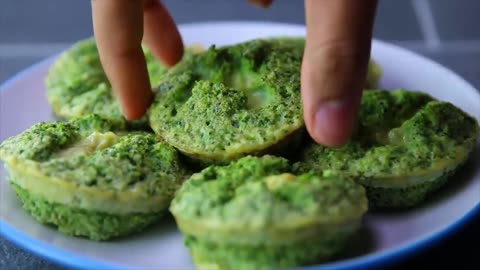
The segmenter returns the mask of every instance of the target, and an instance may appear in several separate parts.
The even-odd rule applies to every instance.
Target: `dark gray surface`
[[[71,41],[91,35],[91,13],[89,0],[54,0],[42,1],[20,0],[2,0],[0,11],[0,34],[0,42],[6,42],[10,43],[19,42],[23,43],[40,42],[54,42]]]
[[[0,37],[0,43],[3,42],[13,43],[18,42],[24,43],[41,42],[56,42],[71,41],[91,35],[91,13],[89,0],[54,0],[42,1],[20,0],[2,0],[0,11]]]
[[[480,19],[479,15],[480,11],[480,1],[476,0],[463,0],[459,1],[443,0],[434,0],[434,4],[432,6],[434,17],[439,33],[439,37],[444,40],[480,40]]]
[[[0,269],[5,270],[23,269],[27,270],[33,269],[44,270],[58,270],[65,269],[64,267],[57,265],[45,260],[41,259],[37,256],[23,250],[14,245],[3,238],[0,238]]]
[[[462,51],[452,52],[423,52],[422,54],[429,58],[434,60],[457,73],[463,78],[473,85],[476,89],[480,89],[480,50],[476,52],[466,52]]]
[[[375,38],[386,40],[422,40],[423,38],[419,27],[419,23],[416,17],[410,1],[387,0],[380,1],[377,10],[373,34]]]
[[[71,42],[92,35],[92,27],[90,1],[86,0],[56,0],[42,1],[20,0],[5,0],[0,11],[0,42],[16,43],[47,42]],[[256,20],[282,22],[304,24],[304,8],[303,1],[297,0],[277,0],[271,8],[267,9],[256,8],[243,0],[212,0],[204,1],[182,0],[165,0],[164,3],[177,23],[186,23],[219,20]],[[414,12],[408,1],[384,0],[379,4],[374,33],[377,38],[389,40],[421,40],[422,38]]]
[[[420,24],[419,16],[425,16],[425,10],[419,11],[412,8],[411,1],[380,0],[373,36],[380,39],[403,42],[402,44],[430,58],[451,69],[480,89],[480,47],[475,46],[480,43],[480,34],[478,14],[480,4],[479,0],[417,0],[431,5],[433,16],[436,34],[424,32],[433,30]],[[44,1],[22,0],[2,0],[0,11],[0,46],[20,44],[49,46],[49,44],[67,44],[88,36],[92,35],[90,7],[90,0],[52,0]],[[293,23],[303,23],[303,0],[279,0],[268,10],[256,9],[242,0],[165,0],[164,2],[178,23],[219,20],[262,20]],[[447,266],[454,265],[458,268],[458,262],[464,263],[463,269],[474,269],[479,267],[477,249],[480,239],[480,216],[471,223],[439,245],[419,254],[392,268],[401,269],[431,267],[433,262]],[[64,269],[62,267],[42,259],[0,237],[0,269]],[[47,50],[43,53],[36,51],[18,55],[0,51],[0,82],[4,81],[23,69],[53,53]],[[441,40],[432,40],[428,40],[437,35]],[[460,41],[453,44],[450,40]]]

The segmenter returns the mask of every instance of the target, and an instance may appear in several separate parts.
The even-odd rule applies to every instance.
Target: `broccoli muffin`
[[[154,131],[172,145],[187,155],[204,163],[226,163],[244,156],[279,152],[286,147],[293,147],[291,142],[295,142],[304,129],[300,92],[300,74],[301,56],[289,46],[279,46],[275,41],[258,39],[219,48],[212,46],[205,52],[194,55],[169,71],[159,85],[156,91],[164,94],[159,94],[148,112],[150,125]]]
[[[102,67],[94,38],[89,38],[78,42],[61,54],[57,60],[53,63],[46,77],[45,83],[47,92],[47,99],[57,117],[65,119],[70,119],[83,116],[94,113],[108,119],[125,125],[125,128],[142,129],[147,129],[148,125],[146,117],[140,120],[129,122],[123,116],[118,103],[111,90],[111,86]],[[147,64],[147,67],[152,85],[156,85],[168,69],[157,61],[148,49],[143,47]],[[186,49],[186,55],[200,50],[199,46]]]
[[[358,127],[350,142],[341,148],[329,148],[313,143],[306,147],[300,162],[296,166],[302,171],[312,169],[324,175],[336,175],[353,178],[366,187],[368,198],[373,207],[413,207],[425,200],[429,195],[442,186],[462,163],[467,160],[476,143],[479,133],[478,121],[451,103],[439,101],[424,93],[398,89],[393,91],[378,90],[366,91],[363,94],[359,117]]]
[[[213,165],[194,175],[186,181],[177,193],[169,208],[180,230],[184,236],[184,240],[198,269],[278,269],[326,261],[341,252],[350,236],[361,226],[363,216],[367,210],[367,200],[364,188],[351,180],[322,178],[313,173],[294,175],[286,158],[265,155],[261,157],[247,156],[224,166]]]
[[[22,133],[7,139],[0,146],[0,157],[5,165],[9,181],[23,204],[23,207],[41,223],[54,225],[59,231],[68,235],[85,237],[95,240],[106,240],[138,232],[160,219],[167,209],[174,194],[186,177],[186,173],[180,164],[178,154],[174,148],[158,140],[154,134],[141,131],[130,133],[115,132],[115,124],[96,115],[89,115],[84,117],[66,122],[43,122],[36,124]]]

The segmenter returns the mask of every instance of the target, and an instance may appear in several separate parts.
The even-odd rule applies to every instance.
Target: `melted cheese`
[[[59,152],[54,155],[54,158],[70,158],[74,156],[85,155],[89,155],[95,151],[104,149],[110,147],[118,141],[118,137],[115,133],[111,132],[103,133],[98,132],[94,132],[86,138],[79,141],[70,147]]]
[[[265,178],[265,181],[269,190],[275,190],[287,183],[295,180],[296,176],[292,174],[288,173],[283,173],[285,174],[275,175],[269,176]]]

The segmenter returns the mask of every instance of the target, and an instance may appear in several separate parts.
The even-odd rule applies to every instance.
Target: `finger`
[[[321,1],[315,0],[305,0],[306,24],[307,28],[306,43],[302,67],[302,94],[305,122],[310,135],[317,143],[332,147],[341,146],[349,140],[360,102],[362,89],[365,80],[370,53],[373,23],[377,4],[376,0],[355,1],[347,0]]]
[[[142,51],[141,44],[143,33],[143,0],[92,0],[92,9],[94,32],[102,64],[107,76],[118,99],[123,112],[126,118],[131,120],[140,118],[144,114],[152,99],[152,94],[144,56]]]
[[[264,8],[268,7],[272,4],[273,0],[247,0],[251,3],[260,7]]]
[[[146,0],[144,4],[144,36],[143,40],[150,49],[156,58],[161,60],[166,66],[172,66],[178,62],[182,58],[183,52],[183,43],[179,32],[172,18],[164,6],[157,0]]]

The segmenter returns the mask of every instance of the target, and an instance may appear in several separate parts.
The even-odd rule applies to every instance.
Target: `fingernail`
[[[356,108],[353,96],[343,99],[326,101],[319,104],[315,116],[315,127],[314,125],[315,139],[320,143],[329,146],[339,146],[347,142],[350,136],[352,128],[354,115]]]

